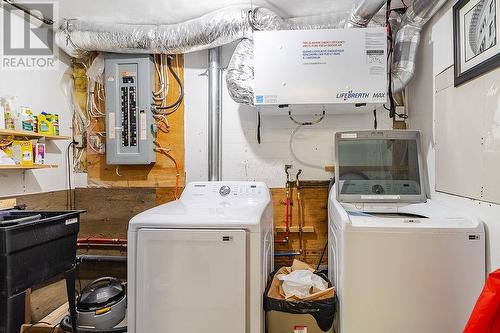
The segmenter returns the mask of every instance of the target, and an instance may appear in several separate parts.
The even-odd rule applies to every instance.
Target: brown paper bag
[[[301,298],[294,296],[286,298],[285,294],[282,288],[282,282],[276,277],[280,274],[288,274],[296,270],[309,270],[313,273],[315,270],[305,263],[295,259],[294,260],[291,267],[283,267],[278,270],[275,274],[268,292],[268,297],[276,299],[291,301],[305,301],[320,300],[334,297],[335,293],[334,287],[331,287],[323,291],[313,288],[312,293],[308,296],[304,298]]]

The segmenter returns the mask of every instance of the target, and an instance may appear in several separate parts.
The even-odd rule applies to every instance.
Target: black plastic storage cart
[[[24,321],[25,290],[63,273],[65,274],[70,310],[73,319],[76,314],[74,309],[75,299],[75,279],[76,249],[80,215],[84,211],[41,211],[8,210],[0,212],[0,333],[17,333]]]

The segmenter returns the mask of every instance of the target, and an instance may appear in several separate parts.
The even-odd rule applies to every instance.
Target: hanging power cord
[[[301,191],[301,186],[299,178],[302,172],[302,169],[299,169],[297,174],[296,175],[297,200],[297,206],[298,216],[299,238],[299,250],[298,252],[300,256],[304,253],[303,240],[303,234],[304,216],[303,205]]]
[[[374,118],[374,122],[373,126],[375,130],[376,130],[378,126],[377,117],[377,112],[375,108],[373,111]]]
[[[86,328],[82,327],[78,327],[77,331],[79,332],[77,333],[122,333],[127,332],[127,327],[125,326],[126,327],[121,327],[106,329]],[[59,325],[65,331],[69,332],[73,332],[71,324],[71,320],[69,316],[65,316],[61,321]]]
[[[387,36],[388,40],[389,48],[387,59],[389,65],[388,72],[388,79],[389,81],[388,88],[389,108],[384,103],[383,107],[389,112],[389,117],[392,118],[398,117],[402,119],[406,119],[409,117],[405,114],[401,114],[396,112],[396,102],[394,98],[393,91],[392,82],[392,61],[394,50],[393,35],[392,37],[393,32],[392,27],[390,23],[390,16],[392,11],[391,6],[391,0],[388,0],[386,6],[386,14]]]
[[[396,114],[395,103],[393,95],[392,86],[392,65],[393,49],[392,28],[389,20],[391,12],[391,0],[387,0],[386,9],[386,15],[387,37],[389,46],[389,50],[388,54],[387,59],[389,66],[388,76],[389,82],[388,96],[389,100],[389,110],[388,108],[390,118],[394,118]]]
[[[71,180],[72,172],[72,165],[70,155],[70,148],[74,145],[74,141],[71,141],[68,145],[66,150],[67,164],[67,180],[68,184],[67,199],[67,209],[72,210],[74,209],[74,203],[72,189],[72,184]]]
[[[318,263],[316,267],[316,271],[320,271],[319,270],[320,267],[325,254],[328,246],[328,241],[327,241],[324,246],[321,254],[319,258],[319,259]]]
[[[304,126],[311,126],[319,123],[324,119],[326,112],[324,108],[320,117],[312,121],[308,122],[300,122],[293,118],[290,107],[288,111],[289,117],[294,123],[298,125],[293,131],[290,137],[289,144],[289,149],[293,159],[305,166],[317,169],[323,170],[324,168],[323,166],[315,165],[302,160],[296,155],[294,150],[293,147],[293,140],[297,132]]]
[[[257,111],[257,140],[258,144],[261,144],[261,116],[260,111]]]
[[[49,332],[47,333],[50,333],[55,332],[55,331],[60,324],[60,323],[55,324],[43,321],[41,321],[30,325],[27,329],[22,332],[24,333],[28,333],[32,331],[32,329],[39,327],[37,326],[40,325],[44,325],[51,326],[51,328]]]

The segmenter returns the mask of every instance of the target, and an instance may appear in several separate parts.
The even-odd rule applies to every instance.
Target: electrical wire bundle
[[[106,131],[96,131],[94,130],[99,123],[98,118],[105,118],[105,113],[101,110],[101,106],[105,101],[105,92],[104,85],[87,76],[87,83],[88,81],[87,90],[87,113],[89,120],[89,124],[86,132],[87,146],[94,152],[101,155],[105,153],[105,142]],[[96,57],[93,61],[102,61]],[[85,69],[88,73],[88,68]]]
[[[173,114],[181,107],[184,96],[184,87],[180,78],[178,55],[155,55],[154,58],[155,69],[158,77],[158,89],[152,92],[152,110],[156,125],[159,130],[164,133],[168,133],[170,129],[170,125],[167,117]],[[171,149],[160,146],[162,145],[155,139],[155,152],[159,153],[167,157],[174,164],[176,172],[176,182],[174,195],[175,199],[179,199],[180,181],[180,170],[179,165],[171,153]],[[175,102],[171,104],[167,103],[170,87],[169,73],[170,73],[179,86],[179,93]],[[174,57],[176,70],[173,67]],[[167,69],[165,69],[165,56],[166,58],[166,65]]]
[[[167,68],[179,86],[179,93],[175,102],[169,105],[166,104],[170,86],[168,77],[168,73],[166,73],[162,67],[163,61],[159,63],[155,60],[155,66],[159,80],[159,89],[153,93],[153,111],[155,115],[163,115],[167,116],[176,112],[182,104],[184,97],[184,87],[180,78],[180,73],[175,71],[173,68],[172,63],[175,57],[175,66],[179,72],[179,66],[178,55],[167,55]]]
[[[74,112],[73,117],[73,122],[74,136],[79,135],[82,139],[86,141],[88,147],[95,153],[101,155],[105,153],[105,139],[106,133],[103,131],[96,131],[99,120],[106,116],[101,107],[105,100],[105,92],[104,85],[89,76],[89,71],[97,63],[103,63],[103,55],[99,55],[96,57],[89,57],[80,61],[73,60],[75,68],[71,79],[68,85],[68,92]],[[73,162],[75,170],[82,172],[86,172],[86,161],[87,151],[85,145],[81,147],[74,146]],[[81,108],[75,90],[75,82],[79,79],[84,79],[86,83],[85,86],[86,95],[84,108]],[[84,72],[85,76],[75,76],[76,67],[81,67]]]

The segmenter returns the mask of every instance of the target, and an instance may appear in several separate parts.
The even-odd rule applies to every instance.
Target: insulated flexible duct
[[[361,28],[366,27],[378,11],[386,4],[386,0],[363,0],[357,4],[351,13],[349,20],[346,25],[346,27],[351,28]]]
[[[264,8],[258,8],[252,9],[246,6],[233,6],[212,12],[199,18],[176,24],[166,25],[110,23],[97,22],[89,20],[69,19],[65,20],[56,34],[56,43],[69,55],[76,58],[84,56],[87,51],[94,51],[125,53],[174,54],[185,53],[217,47],[244,38],[251,38],[253,29],[262,30],[274,30],[283,27],[283,20],[273,12]]]
[[[254,54],[253,49],[254,45],[252,40],[246,38],[239,42],[232,56],[226,72],[226,84],[229,94],[234,101],[241,104],[247,104],[252,105],[254,100]]]
[[[414,0],[412,4],[408,9],[402,19],[401,26],[396,35],[395,40],[392,68],[392,88],[394,92],[398,92],[404,89],[414,75],[415,69],[415,62],[418,48],[420,41],[421,32],[422,28],[435,13],[442,7],[446,0]]]

